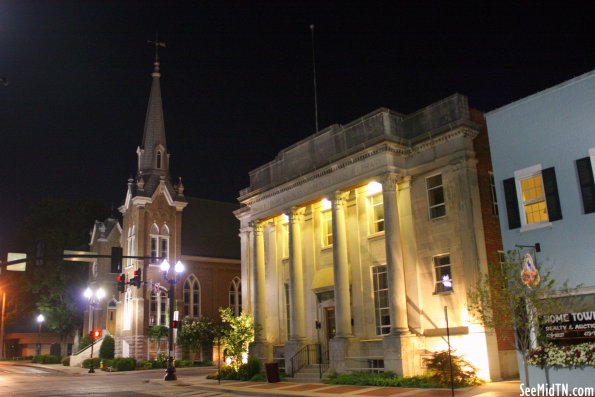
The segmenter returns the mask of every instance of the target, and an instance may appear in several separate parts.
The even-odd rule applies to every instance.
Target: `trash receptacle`
[[[273,362],[271,363],[265,363],[265,368],[266,372],[267,380],[270,383],[275,383],[280,382],[279,370],[279,366],[277,362]]]

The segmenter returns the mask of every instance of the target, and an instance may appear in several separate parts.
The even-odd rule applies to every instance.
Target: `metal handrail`
[[[327,370],[329,366],[328,349],[320,344],[310,344],[300,348],[291,359],[291,371],[290,376],[293,377],[300,369],[313,364],[319,365],[319,374],[321,380],[323,373]]]

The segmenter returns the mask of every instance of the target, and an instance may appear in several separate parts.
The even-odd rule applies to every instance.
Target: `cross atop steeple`
[[[155,41],[149,40],[147,40],[147,43],[155,46],[155,56],[154,69],[154,73],[158,73],[160,72],[159,67],[159,47],[166,48],[166,43],[162,41],[159,41],[158,37],[158,33],[157,31]]]

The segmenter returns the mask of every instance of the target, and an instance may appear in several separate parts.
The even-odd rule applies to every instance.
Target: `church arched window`
[[[151,326],[156,325],[163,325],[167,326],[168,300],[167,292],[161,289],[160,290],[151,292],[150,310],[149,317]]]
[[[241,286],[241,282],[240,278],[236,276],[232,281],[230,286],[229,293],[229,306],[232,310],[235,316],[241,315],[242,307]]]
[[[157,151],[156,156],[156,168],[161,169],[162,167],[162,155],[161,151]]]
[[[185,316],[196,318],[200,317],[201,313],[200,310],[201,291],[200,284],[197,278],[193,274],[188,277],[184,283],[183,291],[184,313]]]
[[[135,256],[136,254],[135,243],[135,236],[136,232],[134,224],[133,226],[129,227],[127,237],[127,246],[126,255],[129,256]],[[131,258],[127,258],[126,263],[127,267],[132,266],[133,266],[135,260]]]
[[[161,258],[169,259],[169,242],[170,234],[168,226],[164,224],[160,229],[156,224],[152,224],[150,231],[150,255],[153,259],[153,263],[160,263]]]
[[[124,319],[123,330],[129,330],[131,329],[132,319],[132,291],[129,287],[125,292],[124,311]]]

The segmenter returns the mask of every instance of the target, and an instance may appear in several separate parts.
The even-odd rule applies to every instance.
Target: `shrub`
[[[91,345],[91,340],[89,335],[85,334],[80,338],[79,343],[78,350],[80,351]]]
[[[166,368],[167,366],[168,358],[168,354],[163,352],[162,351],[152,362],[152,367],[155,368]]]
[[[187,367],[191,367],[192,365],[192,361],[190,360],[186,360],[180,359],[182,360],[176,360],[175,362],[175,366],[179,368]]]
[[[266,378],[264,374],[259,373],[259,374],[254,375],[253,377],[249,379],[249,381],[256,382],[262,382],[266,381]]]
[[[402,377],[390,372],[379,373],[363,372],[354,372],[331,376],[324,382],[328,384],[353,385],[395,387],[418,387],[425,388],[442,387],[431,376],[427,375],[408,377]]]
[[[99,350],[99,357],[105,359],[113,359],[114,357],[115,346],[115,342],[114,338],[110,335],[105,335],[101,346]]]
[[[153,369],[153,362],[151,361],[143,361],[142,364],[141,368],[146,369]]]
[[[90,368],[91,362],[93,362],[93,367],[95,368],[99,368],[101,359],[97,357],[92,358],[94,359],[87,359],[83,360],[82,365],[83,368]]]
[[[102,370],[106,371],[110,370],[110,366],[111,368],[113,364],[113,359],[101,359],[102,363],[103,361],[103,366]]]
[[[450,361],[452,361],[452,376],[455,387],[462,387],[479,384],[480,382],[477,376],[477,369],[471,364],[458,355],[451,354],[451,359],[449,359],[449,351],[441,351],[433,353],[432,357],[424,359],[431,376],[441,385],[446,387],[450,385],[451,381],[450,380],[451,373],[450,366]]]
[[[239,379],[244,381],[250,379],[261,372],[262,368],[262,364],[259,359],[255,357],[249,356],[246,364],[242,364],[237,371]]]
[[[204,360],[206,361],[194,361],[192,365],[192,366],[199,367],[203,367],[212,366],[214,365],[212,361],[208,360]]]
[[[136,367],[136,360],[133,358],[115,358],[112,363],[112,370],[115,371],[131,371],[135,369]]]
[[[232,366],[225,365],[220,369],[219,374],[221,379],[224,380],[239,380],[238,373]]]
[[[70,356],[67,356],[62,359],[62,365],[65,366],[70,366]]]
[[[61,362],[61,358],[60,356],[50,355],[36,355],[33,360],[33,362],[37,363],[46,364],[57,364]]]

